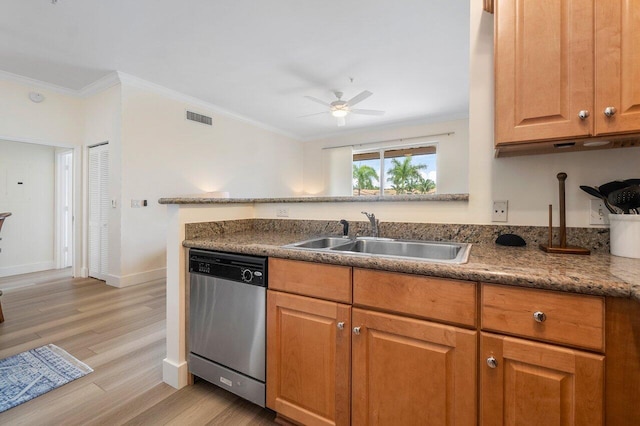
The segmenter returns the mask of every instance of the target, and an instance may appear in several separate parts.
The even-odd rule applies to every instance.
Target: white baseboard
[[[0,277],[4,277],[24,274],[28,273],[44,271],[48,270],[55,269],[55,261],[46,261],[44,262],[40,262],[29,264],[10,266],[4,267],[0,267]]]
[[[122,276],[110,275],[107,276],[106,283],[109,285],[120,288],[127,287],[155,280],[166,278],[166,268],[158,268],[160,269],[151,270]]]
[[[163,361],[163,381],[176,389],[180,389],[188,385],[188,366],[186,361],[178,365],[166,358]]]

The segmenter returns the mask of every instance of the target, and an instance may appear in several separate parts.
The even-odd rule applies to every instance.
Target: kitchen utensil
[[[623,181],[616,180],[618,181],[612,181],[599,186],[598,189],[601,194],[606,197],[611,193],[614,191],[625,188],[630,185],[629,184]]]
[[[617,215],[617,211],[613,208],[615,207],[611,206],[607,198],[603,195],[595,188],[588,186],[581,185],[580,188],[588,194],[603,200],[605,207],[612,213]]]
[[[607,197],[610,203],[622,209],[625,214],[629,214],[631,209],[635,209],[640,207],[640,186],[636,185],[632,185],[621,189],[616,190],[610,193]]]

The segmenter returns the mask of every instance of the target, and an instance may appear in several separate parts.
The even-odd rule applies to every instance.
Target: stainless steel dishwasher
[[[191,249],[189,255],[190,286],[189,337],[189,348],[188,365],[191,373],[261,406],[265,407],[265,370],[267,258]]]

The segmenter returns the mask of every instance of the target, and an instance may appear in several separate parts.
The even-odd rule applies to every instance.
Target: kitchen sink
[[[360,237],[355,239],[348,239],[337,237],[320,237],[317,238],[287,245],[283,247],[356,255],[364,255],[376,257],[395,258],[448,263],[466,263],[470,252],[471,244],[450,242],[420,241],[395,240],[393,239]]]
[[[350,240],[346,238],[336,237],[320,237],[292,244],[286,246],[284,247],[293,248],[320,249],[331,248],[340,245],[344,244],[350,241]]]

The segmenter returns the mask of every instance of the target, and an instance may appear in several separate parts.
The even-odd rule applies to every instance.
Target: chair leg
[[[4,322],[4,317],[3,315],[1,301],[0,303],[0,323]]]

